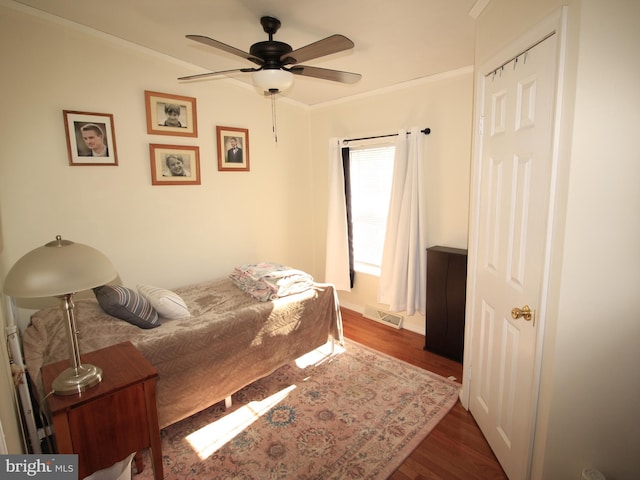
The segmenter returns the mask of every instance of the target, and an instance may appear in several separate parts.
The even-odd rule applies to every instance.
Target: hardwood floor
[[[449,414],[445,417],[392,475],[391,480],[461,479],[468,480],[477,480],[507,479],[502,469],[470,413],[458,402]],[[342,308],[343,324],[345,337],[397,358],[445,377],[454,376],[458,382],[462,382],[462,364],[456,362],[424,350],[424,336],[405,330],[398,330],[367,319],[357,312]]]

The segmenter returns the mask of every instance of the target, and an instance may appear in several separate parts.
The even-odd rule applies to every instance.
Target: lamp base
[[[52,389],[54,394],[59,395],[69,395],[78,394],[85,391],[101,382],[102,378],[102,369],[96,366],[88,364],[83,364],[75,368],[69,368],[63,371],[52,383]]]

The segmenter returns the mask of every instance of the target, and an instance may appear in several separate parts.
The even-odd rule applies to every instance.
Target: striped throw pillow
[[[95,295],[102,309],[108,314],[144,329],[154,328],[159,326],[159,320],[158,313],[146,299],[135,291],[129,288],[117,285],[105,285],[93,289]]]

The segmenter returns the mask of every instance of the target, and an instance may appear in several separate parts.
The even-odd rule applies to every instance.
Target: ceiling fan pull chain
[[[275,97],[276,93],[275,92],[271,92],[272,115],[272,126],[274,137],[274,138],[276,145],[278,141],[277,136],[277,121],[276,114]]]

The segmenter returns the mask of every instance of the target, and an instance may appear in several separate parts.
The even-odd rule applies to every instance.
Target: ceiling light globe
[[[265,91],[283,91],[289,88],[293,83],[293,74],[288,71],[280,69],[264,69],[253,73],[253,83]]]

